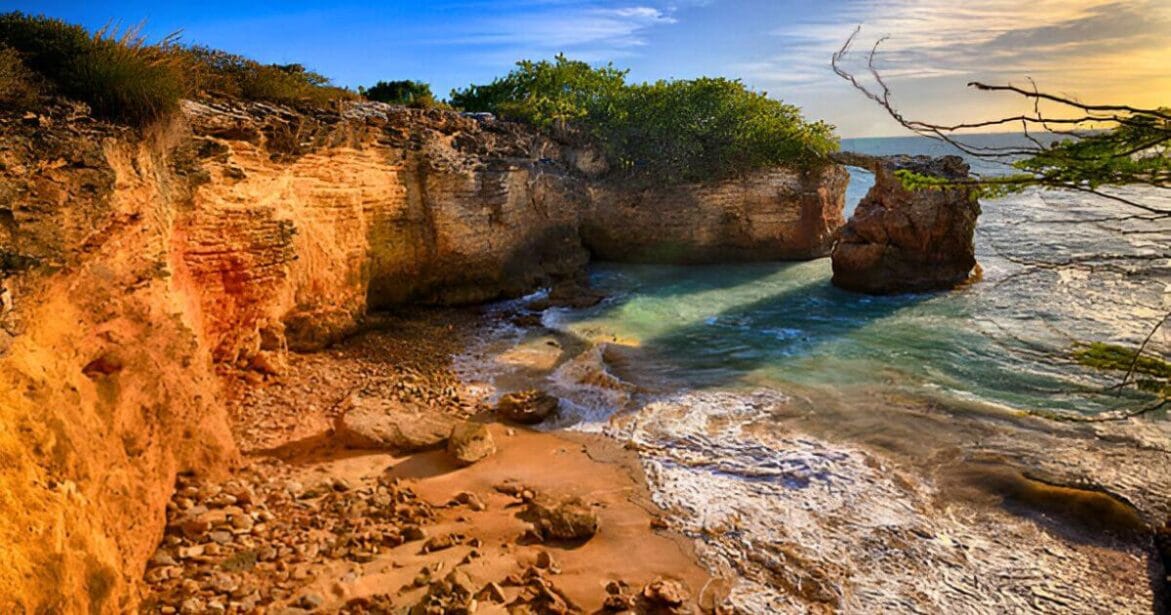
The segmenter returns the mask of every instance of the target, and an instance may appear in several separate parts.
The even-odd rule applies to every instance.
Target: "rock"
[[[509,479],[493,486],[494,490],[501,494],[520,499],[526,502],[531,500],[536,496],[536,492],[532,489],[514,479]]]
[[[499,401],[496,407],[496,413],[504,419],[518,423],[530,425],[541,423],[557,410],[559,403],[559,399],[542,391],[533,389],[504,395]]]
[[[301,607],[312,611],[321,607],[325,603],[325,599],[321,595],[314,593],[308,593],[301,597],[298,603]]]
[[[502,587],[497,582],[489,582],[475,595],[476,599],[483,601],[498,603],[504,603],[507,599]]]
[[[468,466],[495,453],[497,449],[491,434],[486,425],[481,423],[465,422],[454,426],[447,444],[447,452],[461,465]]]
[[[465,491],[458,494],[451,501],[458,505],[462,504],[468,506],[472,511],[480,512],[487,509],[487,505],[474,493]]]
[[[674,580],[665,580],[660,578],[648,584],[641,593],[641,599],[648,612],[667,613],[688,613],[692,611],[684,606],[690,594],[683,584]]]
[[[595,535],[599,528],[599,518],[592,508],[580,498],[574,497],[552,502],[543,495],[530,501],[526,510],[527,519],[533,523],[537,532],[546,539],[565,540],[586,540]]]
[[[199,557],[203,555],[205,550],[205,545],[194,545],[187,547],[181,547],[178,551],[178,557],[181,559],[187,559]]]
[[[621,594],[609,594],[605,599],[603,605],[603,610],[609,612],[617,612],[632,611],[635,606],[635,602],[632,596]]]
[[[951,289],[967,281],[976,267],[974,231],[981,208],[971,187],[907,190],[896,175],[901,169],[940,179],[961,180],[969,177],[967,164],[956,155],[937,158],[903,156],[879,158],[856,156],[852,162],[869,166],[875,174],[875,184],[859,204],[849,222],[842,228],[832,253],[833,284],[843,289],[873,294],[887,294]]]
[[[466,573],[458,569],[451,572],[441,580],[431,582],[425,596],[410,611],[411,615],[420,615],[434,613],[471,613],[474,609],[474,600],[473,595],[476,590],[473,581]]]
[[[606,297],[603,293],[590,289],[587,285],[575,280],[568,280],[559,283],[551,288],[547,296],[543,299],[534,300],[528,304],[528,308],[537,311],[541,311],[550,307],[566,307],[576,309],[581,309],[591,307],[601,302]],[[537,325],[541,324],[538,318]]]
[[[654,183],[650,186],[627,182],[609,182],[591,187],[591,201],[581,220],[581,239],[594,258],[607,261],[681,264],[812,259],[829,254],[835,233],[844,222],[845,190],[850,176],[843,167],[829,164],[819,169],[769,168],[748,172],[731,179],[695,184]]]
[[[412,452],[439,447],[447,440],[453,429],[453,419],[432,411],[424,411],[411,408],[397,401],[365,398],[351,399],[350,408],[335,421],[335,437],[347,447],[366,449],[383,449],[404,452]]]
[[[179,612],[185,615],[192,615],[202,613],[204,609],[204,603],[199,597],[192,597],[185,600],[180,607]]]
[[[559,570],[559,568],[552,558],[552,556],[546,551],[543,550],[538,553],[535,563],[536,567],[540,569],[549,570],[555,573]]]
[[[466,537],[460,534],[450,533],[431,538],[425,542],[422,548],[422,553],[429,553],[447,549],[457,545],[463,543]]]

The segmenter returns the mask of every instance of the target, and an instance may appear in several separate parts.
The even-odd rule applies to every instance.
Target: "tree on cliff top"
[[[485,85],[475,85],[451,92],[451,104],[464,110],[490,112],[560,133],[577,129],[603,146],[612,167],[628,174],[655,178],[660,181],[697,181],[728,176],[774,165],[814,166],[825,162],[825,155],[837,149],[838,142],[828,124],[804,121],[798,108],[770,98],[764,93],[752,91],[737,80],[706,78],[627,84],[627,72],[608,65],[597,67],[559,55],[552,61],[520,62],[512,72]]]
[[[882,38],[875,42],[865,61],[870,83],[842,66],[859,31],[855,30],[831,60],[833,71],[881,107],[902,126],[918,135],[946,142],[968,156],[1003,164],[1014,172],[959,181],[899,172],[907,188],[931,189],[959,184],[975,185],[983,196],[996,196],[1033,187],[1080,192],[1120,204],[1128,213],[1074,220],[1079,223],[1142,222],[1160,224],[1171,219],[1171,207],[1142,200],[1110,188],[1140,185],[1162,190],[1171,189],[1171,107],[1143,108],[1125,104],[1087,104],[1070,97],[1041,91],[1033,84],[1030,88],[974,82],[967,84],[978,91],[1008,93],[1030,101],[1032,112],[984,120],[944,125],[907,117],[892,104],[892,90],[874,63]],[[1124,417],[1154,410],[1171,403],[1171,362],[1145,353],[1158,331],[1171,322],[1171,311],[1154,322],[1140,345],[1134,349],[1099,343],[1080,346],[1074,356],[1081,364],[1126,372],[1117,388],[1133,384],[1158,395],[1156,404],[1118,415]],[[962,139],[964,132],[1018,127],[1024,138],[1023,145],[999,146],[977,146]],[[1082,260],[1074,259],[1060,263],[1020,263],[1046,269],[1084,265],[1090,270],[1110,268],[1110,263],[1097,256]],[[1165,228],[1155,227],[1155,233],[1166,233]]]
[[[429,84],[421,81],[405,80],[397,80],[395,81],[379,81],[369,88],[359,87],[359,93],[369,100],[393,104],[424,108],[430,108],[438,104]]]

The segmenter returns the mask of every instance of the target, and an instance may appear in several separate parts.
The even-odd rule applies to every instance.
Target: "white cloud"
[[[528,57],[546,57],[559,52],[565,52],[582,59],[613,57],[629,54],[632,49],[645,45],[647,30],[677,22],[667,10],[651,6],[634,5],[612,8],[589,4],[569,3],[565,4],[550,4],[541,10],[503,16],[486,16],[461,26],[453,32],[449,28],[443,38],[431,41],[438,44],[471,46],[477,59],[495,63],[502,57],[510,58],[509,62]]]
[[[825,19],[788,26],[774,32],[779,38],[803,45],[809,54],[823,61],[844,42],[851,24],[861,24],[864,30],[858,41],[862,52],[854,56],[863,60],[870,44],[885,36],[878,58],[880,67],[892,77],[922,78],[969,73],[996,73],[1010,77],[1051,72],[1078,73],[1078,79],[1086,83],[1124,67],[1111,65],[1110,59],[1120,60],[1138,49],[1167,47],[1167,36],[1171,31],[1171,5],[1159,0],[1132,0],[1124,2],[1104,0],[987,0],[960,6],[950,0],[898,0],[879,3],[872,0],[857,0],[840,6]],[[1091,71],[1086,71],[1076,63],[1089,59],[1095,61]]]
[[[784,87],[808,108],[840,125],[848,133],[886,132],[897,132],[896,125],[859,95],[838,97],[850,88],[830,70],[829,59],[858,25],[863,26],[846,67],[859,76],[867,77],[866,59],[873,43],[883,38],[875,63],[896,94],[896,103],[911,116],[940,121],[998,115],[1011,109],[1021,112],[1020,101],[1011,97],[974,94],[964,86],[969,81],[1025,83],[1031,77],[1045,90],[1077,95],[1086,100],[1165,104],[1171,91],[1171,77],[1166,60],[1171,56],[1171,3],[1161,0],[970,0],[961,4],[953,0],[851,0],[822,11],[815,19],[789,24],[773,31],[779,48],[766,60],[742,65],[742,75],[763,89]]]

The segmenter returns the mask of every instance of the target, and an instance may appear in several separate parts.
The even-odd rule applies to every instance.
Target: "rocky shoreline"
[[[0,113],[0,375],[0,450],[7,463],[0,488],[10,495],[0,523],[0,540],[14,547],[0,554],[0,611],[129,611],[137,607],[141,574],[165,528],[164,512],[179,474],[220,475],[261,439],[283,444],[285,435],[311,425],[327,430],[347,389],[296,398],[317,408],[276,404],[227,408],[224,379],[261,380],[283,374],[297,352],[325,349],[370,326],[371,313],[415,304],[466,305],[522,295],[542,286],[579,280],[595,247],[628,241],[630,260],[715,258],[732,249],[737,259],[812,258],[823,255],[844,203],[845,170],[828,163],[819,175],[781,166],[733,179],[625,195],[620,184],[598,176],[597,157],[586,144],[565,142],[520,123],[362,101],[310,111],[270,104],[218,99],[182,102],[180,112],[139,131],[93,118],[84,105],[62,102],[31,113]],[[640,222],[648,208],[671,215],[671,235]],[[244,413],[254,432],[231,434],[230,413]],[[696,193],[687,206],[667,212],[678,193]],[[623,227],[623,237],[597,238],[598,227]],[[410,393],[415,375],[402,374],[400,394]]]
[[[451,309],[382,318],[373,329],[329,350],[291,356],[284,374],[234,380],[233,429],[245,462],[228,476],[211,479],[181,475],[167,510],[167,533],[146,568],[145,613],[471,613],[513,612],[560,613],[632,610],[660,613],[713,612],[722,601],[724,584],[699,566],[689,541],[668,531],[656,512],[635,454],[607,437],[533,431],[520,424],[499,422],[486,402],[461,386],[452,374],[450,357],[461,349],[483,318],[472,311]],[[490,453],[471,463],[439,445],[419,452],[352,448],[333,427],[353,396],[407,403],[428,417],[476,425],[495,443]]]

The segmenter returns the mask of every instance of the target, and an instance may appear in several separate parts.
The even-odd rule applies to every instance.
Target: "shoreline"
[[[714,611],[727,592],[728,583],[712,577],[698,561],[692,540],[671,531],[659,519],[637,453],[602,435],[539,431],[495,422],[486,406],[453,376],[452,361],[487,318],[473,310],[429,309],[398,316],[377,315],[368,330],[332,348],[310,354],[291,354],[280,374],[259,379],[228,376],[233,431],[246,461],[222,481],[182,477],[168,510],[168,530],[146,571],[145,612],[343,612],[366,613],[390,612],[430,602],[459,600],[465,590],[480,604],[477,612],[504,612],[505,605],[538,607],[544,586],[559,598],[541,607],[595,613],[614,595],[631,601],[662,597],[645,588],[661,581],[687,597],[685,604],[663,604],[664,612]],[[402,455],[384,451],[346,449],[334,439],[333,421],[346,398],[354,394],[411,400],[434,411],[487,424],[498,452],[462,469],[442,449]],[[581,543],[531,540],[531,524],[523,518],[526,502],[496,489],[509,482],[544,497],[582,497],[600,520],[597,534]],[[388,495],[408,503],[406,517],[379,517],[379,497]]]
[[[638,452],[655,497],[672,528],[694,539],[701,561],[711,569],[735,571],[730,603],[742,612],[884,608],[1006,610],[1033,607],[1077,612],[1077,607],[1139,613],[1164,599],[1158,561],[1145,522],[1160,519],[1167,500],[1162,468],[1167,452],[1155,444],[1161,429],[1141,423],[1061,424],[981,406],[863,390],[825,390],[757,384],[729,389],[700,386],[663,390],[643,380],[618,380],[643,392],[613,414],[582,407],[588,415],[562,417],[550,426],[605,432]],[[537,325],[521,311],[521,331],[509,330],[471,356],[488,370],[473,380],[504,382],[504,388],[548,386],[555,395],[613,389],[607,371],[639,359],[634,346],[613,354],[605,348],[618,340],[602,330],[590,337]],[[1117,461],[1142,458],[1143,468],[1124,475]]]

